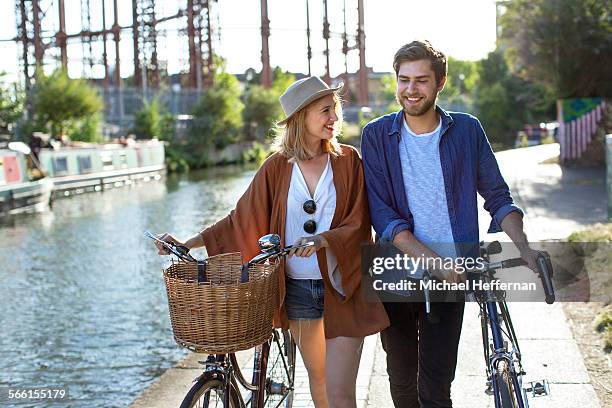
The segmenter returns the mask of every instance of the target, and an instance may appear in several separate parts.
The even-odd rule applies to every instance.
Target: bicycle
[[[523,377],[526,373],[523,369],[519,344],[511,319],[504,293],[494,293],[490,290],[482,290],[474,293],[479,306],[483,344],[483,352],[486,364],[486,372],[487,380],[485,393],[493,395],[496,408],[528,408],[528,394],[533,397],[550,395],[549,386],[546,380],[531,382],[528,387],[523,387]],[[486,246],[481,242],[480,254],[484,261],[482,268],[471,269],[466,272],[479,275],[483,282],[488,283],[495,281],[495,274],[497,270],[527,265],[523,258],[515,258],[497,262],[490,262],[490,255],[499,254],[502,250],[501,245],[497,240]],[[555,301],[554,289],[551,278],[553,270],[549,255],[542,251],[538,259],[538,271],[544,291],[546,303],[551,304]]]
[[[289,331],[282,329],[274,329],[269,340],[256,347],[254,351],[252,380],[248,381],[242,372],[235,353],[221,354],[210,354],[205,361],[199,361],[204,367],[204,372],[194,380],[195,383],[188,392],[181,403],[180,408],[210,407],[219,405],[234,408],[291,407],[293,402],[296,353],[296,345]],[[279,258],[288,254],[293,246],[281,248],[279,235],[269,233],[258,240],[261,253],[242,266],[242,271],[247,271],[250,266]],[[150,233],[144,232],[148,237],[153,239],[167,250],[185,262],[197,261],[189,254],[188,248],[161,241]],[[249,395],[246,402],[242,395],[240,385]],[[296,248],[312,246],[312,242]]]

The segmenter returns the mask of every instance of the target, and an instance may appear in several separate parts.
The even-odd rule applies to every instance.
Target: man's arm
[[[528,267],[537,273],[538,272],[537,265],[537,258],[540,254],[529,247],[529,243],[523,227],[524,227],[523,220],[521,214],[514,210],[504,217],[501,223],[501,226],[503,230],[510,238],[519,250],[522,258],[528,263]]]
[[[392,186],[387,185],[383,172],[383,168],[388,164],[383,163],[378,153],[379,148],[374,141],[375,136],[370,124],[363,129],[361,143],[363,170],[372,224],[379,238],[384,242],[392,242],[396,234],[403,230],[407,230],[412,228],[411,220],[406,220],[398,213],[394,207],[392,197]]]

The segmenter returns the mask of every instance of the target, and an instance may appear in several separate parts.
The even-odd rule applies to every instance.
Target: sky
[[[427,39],[437,48],[456,59],[479,60],[495,48],[495,0],[433,0],[421,1],[399,0],[364,0],[366,43],[366,64],[379,72],[391,72],[394,52],[404,44],[416,39]],[[219,0],[214,4],[213,23],[215,28],[213,49],[226,59],[227,70],[232,73],[242,73],[248,68],[261,69],[260,0]],[[306,0],[268,0],[271,35],[269,39],[271,65],[293,72],[307,72],[306,41]],[[343,2],[347,8],[347,33],[353,36],[348,45],[354,44],[354,35],[357,29],[357,0],[328,0],[328,17],[332,34],[330,41],[330,67],[332,77],[344,72],[344,57],[341,52],[343,24]],[[21,50],[13,41],[3,41],[16,37],[15,0],[0,0],[0,70],[8,73],[7,79],[13,79],[20,74],[18,59]],[[161,59],[167,61],[169,74],[188,68],[188,47],[186,35],[179,35],[179,30],[186,26],[186,20],[165,23],[159,28],[165,31],[166,41],[160,40],[158,51]],[[323,0],[309,0],[313,75],[323,75],[325,70],[324,43],[322,36],[323,16]],[[103,66],[98,64],[91,70],[88,64],[82,65],[83,53],[80,43],[68,44],[69,74],[73,76],[103,77]],[[88,0],[65,0],[67,33],[79,32],[81,28],[81,4]],[[39,0],[45,16],[42,29],[50,36],[58,30],[57,0]],[[104,1],[108,28],[113,23],[112,0],[89,0],[92,12],[91,30],[102,29],[101,5]],[[122,76],[132,75],[133,50],[130,33],[124,32],[120,53],[122,60]],[[157,0],[157,16],[173,15],[188,0]],[[131,25],[131,1],[119,0],[119,25]],[[358,51],[349,51],[348,64],[349,73],[358,70]],[[102,47],[99,43],[93,45],[93,55],[101,61]],[[108,48],[109,60],[114,62],[114,46],[109,37]],[[60,55],[58,50],[48,49],[45,55]]]

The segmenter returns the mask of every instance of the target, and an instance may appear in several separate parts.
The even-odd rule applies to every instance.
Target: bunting
[[[598,98],[580,98],[559,100],[557,104],[558,112],[560,155],[561,162],[580,158],[586,149],[597,129],[599,122],[602,118],[606,103],[604,99],[600,97]]]

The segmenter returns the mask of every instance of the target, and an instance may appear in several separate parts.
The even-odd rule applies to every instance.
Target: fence
[[[157,97],[162,108],[170,113],[175,117],[183,115],[190,115],[194,107],[204,91],[188,89],[149,89],[143,90],[139,88],[100,88],[99,92],[104,101],[104,115],[105,121],[109,128],[105,133],[117,134],[126,130],[132,127],[135,113],[139,111],[144,105],[145,101],[150,102]]]

